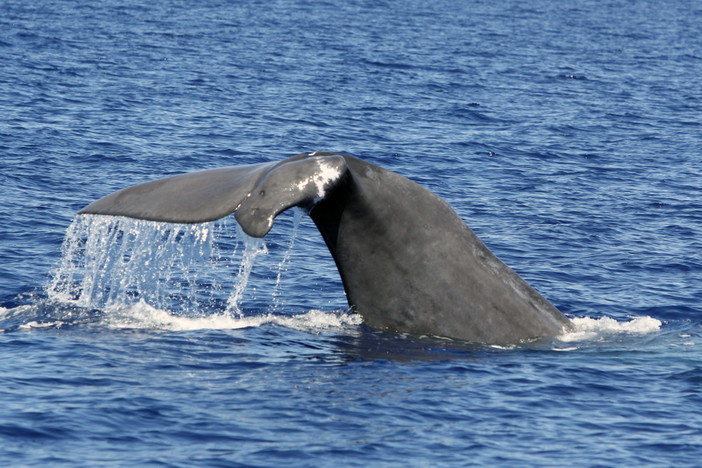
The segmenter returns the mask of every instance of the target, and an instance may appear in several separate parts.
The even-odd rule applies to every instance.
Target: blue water
[[[702,9],[695,0],[635,1],[299,1],[27,1],[0,0],[0,461],[8,466],[697,466],[702,456]],[[232,220],[206,227],[214,234],[203,244],[166,242],[171,270],[145,265],[127,273],[111,271],[95,294],[80,302],[80,292],[56,289],[56,281],[74,268],[62,243],[78,209],[113,190],[161,176],[207,168],[279,160],[302,151],[346,151],[409,177],[445,198],[496,254],[578,323],[578,332],[539,346],[491,348],[444,340],[373,333],[349,312],[333,262],[311,221],[283,215],[264,245],[249,245]],[[164,226],[137,226],[136,252],[141,252]],[[128,279],[151,278],[120,292],[118,275]],[[249,275],[240,263],[261,250]]]

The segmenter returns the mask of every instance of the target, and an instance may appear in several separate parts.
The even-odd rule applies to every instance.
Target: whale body
[[[555,336],[571,328],[570,321],[547,300],[491,252],[445,201],[421,186],[400,175],[347,154],[317,152],[297,155],[279,162],[256,164],[194,172],[165,178],[127,188],[111,194],[85,207],[78,213],[121,216],[172,223],[197,223],[215,220],[233,214],[247,235],[261,238],[269,232],[277,215],[291,207],[302,206],[317,226],[337,265],[350,306],[363,317],[365,326],[382,331],[446,337],[478,343],[506,345]]]

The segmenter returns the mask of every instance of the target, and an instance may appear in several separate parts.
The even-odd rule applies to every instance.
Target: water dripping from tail
[[[287,267],[299,232],[299,226],[303,217],[304,213],[303,209],[299,208],[294,208],[293,211],[294,216],[291,236],[286,250],[277,266],[276,279],[272,294],[273,301],[269,310],[274,313],[278,311],[285,306],[282,296],[282,281],[284,273],[287,271]]]
[[[55,309],[82,310],[81,315],[94,313],[101,318],[100,323],[111,328],[178,330],[211,329],[234,329],[274,324],[315,333],[337,330],[353,333],[361,322],[361,317],[347,310],[326,312],[314,309],[298,314],[284,314],[284,281],[301,222],[303,211],[295,209],[291,235],[279,241],[281,247],[272,249],[280,258],[262,274],[253,274],[256,260],[271,253],[262,239],[248,237],[232,218],[201,224],[177,224],[146,221],[128,218],[96,215],[78,216],[68,228],[62,247],[62,255],[51,275],[45,291],[49,302],[57,305]],[[257,287],[262,285],[265,304],[258,313],[245,313],[241,305],[252,301]],[[39,317],[31,322],[41,325],[49,322]],[[65,324],[64,318],[59,317],[49,323]]]
[[[243,257],[239,266],[236,283],[232,293],[227,300],[226,312],[239,317],[243,317],[243,313],[239,305],[242,300],[247,287],[252,270],[257,256],[264,254],[268,254],[268,249],[262,238],[253,238],[246,235],[241,228],[237,225],[237,237],[242,236],[244,239],[244,248]]]
[[[195,224],[177,224],[153,222],[126,218],[90,215],[77,217],[69,227],[62,248],[62,258],[53,272],[46,290],[49,300],[85,308],[112,309],[141,302],[162,310],[172,310],[187,314],[226,310],[241,315],[240,302],[243,298],[256,257],[268,250],[260,239],[252,239],[237,228],[235,238],[227,237],[227,222]],[[238,273],[235,277],[230,272],[238,262]],[[235,282],[233,287],[225,283],[230,280]]]

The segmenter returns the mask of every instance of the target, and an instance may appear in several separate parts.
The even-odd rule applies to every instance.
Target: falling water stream
[[[67,230],[60,260],[52,272],[46,292],[49,301],[86,310],[97,310],[106,315],[106,324],[113,327],[162,328],[177,330],[208,328],[238,328],[271,323],[313,331],[335,327],[355,326],[362,322],[360,316],[349,311],[321,311],[314,309],[301,314],[290,314],[286,309],[283,292],[285,277],[303,213],[294,209],[291,233],[275,251],[279,258],[266,274],[257,275],[255,285],[250,284],[257,258],[271,253],[265,241],[246,235],[235,221],[230,219],[198,224],[178,224],[147,221],[121,217],[90,215],[77,216]],[[247,303],[258,294],[265,305],[254,311]]]
[[[86,308],[107,309],[143,302],[155,308],[190,315],[201,315],[223,310],[232,315],[241,317],[243,313],[239,305],[244,298],[256,257],[269,253],[265,241],[245,235],[238,225],[227,220],[200,224],[178,224],[146,221],[122,217],[88,215],[76,217],[68,229],[62,247],[62,258],[52,273],[46,296],[51,300]],[[293,234],[277,268],[272,294],[276,300],[274,307],[278,306],[282,275],[290,256],[300,218],[298,214],[294,221]]]

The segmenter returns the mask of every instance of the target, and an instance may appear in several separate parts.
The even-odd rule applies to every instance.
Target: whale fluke
[[[192,223],[212,221],[233,213],[245,232],[253,237],[264,237],[269,231],[276,215],[293,206],[303,207],[319,229],[338,267],[350,306],[362,315],[367,326],[384,331],[439,336],[487,344],[510,344],[557,335],[571,327],[569,320],[516,273],[497,258],[442,199],[405,177],[346,154],[318,152],[298,155],[276,163],[265,163],[195,172],[152,181],[115,192],[85,207],[78,213],[122,216],[163,222]]]

